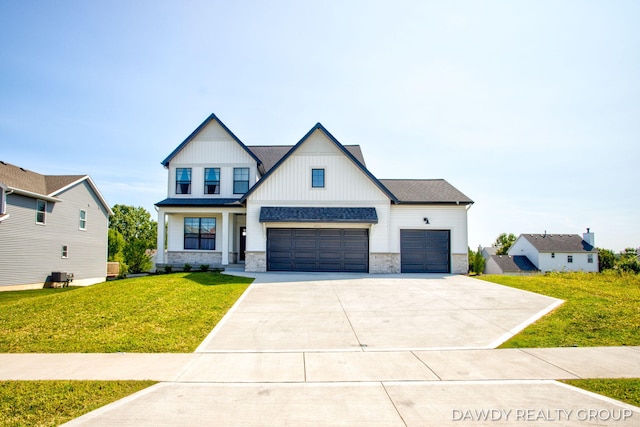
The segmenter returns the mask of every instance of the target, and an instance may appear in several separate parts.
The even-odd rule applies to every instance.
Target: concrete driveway
[[[561,304],[561,300],[481,281],[464,276],[446,275],[356,275],[308,273],[292,274],[258,274],[252,288],[198,348],[197,352],[221,352],[378,351],[494,348],[537,319]]]
[[[147,425],[294,426],[340,425],[345,426],[373,426],[602,425],[631,426],[640,423],[640,409],[554,381],[561,378],[640,376],[640,347],[490,350],[559,304],[558,300],[460,276],[438,275],[406,275],[390,276],[306,274],[259,274],[250,288],[201,345],[181,369],[171,357],[161,375],[173,370],[175,377],[67,423],[71,426]]]

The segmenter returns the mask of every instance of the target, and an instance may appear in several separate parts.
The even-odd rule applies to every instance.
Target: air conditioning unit
[[[51,275],[51,281],[54,282],[66,282],[69,280],[66,272],[52,272]]]

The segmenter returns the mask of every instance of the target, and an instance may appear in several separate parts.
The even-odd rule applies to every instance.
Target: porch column
[[[164,264],[166,260],[165,257],[165,253],[164,249],[165,245],[165,214],[163,210],[159,208],[158,212],[157,231],[157,247],[156,264]]]
[[[228,223],[229,223],[229,211],[222,211],[222,223],[220,228],[221,234],[221,239],[222,246],[221,244],[222,258],[222,265],[229,265],[229,237],[228,233],[229,227]]]

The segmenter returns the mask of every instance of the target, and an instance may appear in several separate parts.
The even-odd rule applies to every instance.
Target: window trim
[[[312,168],[311,171],[311,188],[314,189],[322,189],[326,188],[326,173],[325,168],[321,168],[320,167],[316,168]],[[319,172],[321,171],[322,172],[321,177],[322,180],[321,185],[315,185],[315,179],[316,177],[315,172]]]
[[[62,245],[61,252],[61,258],[64,259],[68,259],[68,245]]]
[[[188,251],[215,251],[217,243],[217,218],[213,217],[183,217],[183,250]],[[203,238],[202,225],[202,219],[213,220],[213,238]],[[196,233],[187,233],[186,230],[187,224],[187,220],[194,220],[198,220],[198,231],[197,236],[192,236]],[[187,238],[194,239],[192,238],[197,238],[197,248],[191,247],[187,247]],[[208,248],[203,249],[202,244],[203,240],[212,240],[213,242],[212,248],[208,249]]]
[[[221,169],[218,167],[212,167],[208,168],[204,168],[204,194],[220,194]],[[209,171],[212,170],[217,171],[217,181],[215,180],[207,180],[207,172]],[[208,186],[211,185],[215,185],[214,192],[208,192]],[[218,183],[216,184],[207,184],[209,183]]]
[[[249,191],[250,179],[250,168],[246,167],[233,167],[233,194],[244,194]],[[236,178],[236,172],[240,172],[244,171],[245,169],[247,175],[246,180],[240,180]],[[244,184],[246,183],[246,190],[242,191],[237,191],[236,186],[241,183]]]
[[[37,199],[36,200],[36,224],[41,225],[46,225],[47,200]],[[40,209],[40,203],[43,203],[43,207],[42,212]],[[40,215],[42,215],[42,221],[40,221]]]
[[[567,263],[573,263],[573,255],[567,255]]]
[[[592,264],[594,263],[594,259],[593,254],[587,254],[587,263]]]
[[[79,230],[84,231],[88,230],[87,229],[87,211],[84,209],[80,209],[79,214]]]
[[[192,168],[188,167],[181,167],[175,169],[175,194],[178,195],[187,194],[191,194],[192,188]],[[180,179],[179,171],[188,171],[188,181]],[[182,187],[180,187],[184,185],[188,185],[186,192],[182,191]]]

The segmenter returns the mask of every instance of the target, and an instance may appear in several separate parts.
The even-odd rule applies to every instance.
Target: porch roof
[[[162,207],[222,207],[241,206],[239,199],[221,198],[168,198],[155,204],[155,206]]]
[[[366,223],[373,224],[378,223],[377,213],[375,207],[364,207],[360,208],[346,207],[261,207],[259,222],[303,222],[308,223],[321,222],[360,223]]]

